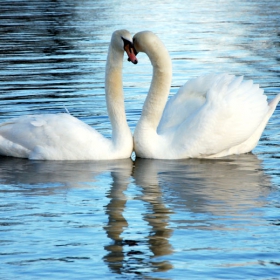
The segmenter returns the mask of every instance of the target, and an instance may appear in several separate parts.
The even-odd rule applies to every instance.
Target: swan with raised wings
[[[203,76],[190,80],[180,88],[178,92],[167,101],[171,84],[172,72],[171,59],[164,45],[156,35],[148,30],[135,34],[133,40],[134,46],[137,52],[143,52],[147,54],[153,67],[153,75],[150,89],[144,104],[141,116],[134,133],[134,147],[137,157],[159,159],[206,158],[213,158],[250,152],[256,146],[267,123],[274,111],[280,99],[279,93],[269,104],[266,96],[260,88],[250,80],[246,81],[241,77],[225,74],[212,74]]]
[[[53,114],[31,115],[23,116],[9,120],[0,125],[0,155],[41,160],[105,160],[127,158],[131,156],[133,145],[132,135],[126,120],[122,83],[122,71],[124,51],[128,54],[129,59],[134,63],[137,63],[133,48],[132,37],[127,30],[117,30],[112,35],[107,57],[105,82],[106,100],[108,113],[112,126],[112,139],[106,138],[90,126],[67,113]]]

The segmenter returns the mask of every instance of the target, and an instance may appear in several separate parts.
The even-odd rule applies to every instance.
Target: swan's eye
[[[124,51],[127,47],[127,45],[132,45],[132,43],[128,40],[123,37],[121,37],[123,41],[124,45]]]
[[[124,43],[124,49],[126,52],[127,48],[136,55],[138,54],[138,53],[135,48],[133,43],[130,41],[122,37],[122,39]]]

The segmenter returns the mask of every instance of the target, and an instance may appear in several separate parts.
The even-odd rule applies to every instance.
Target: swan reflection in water
[[[134,200],[140,200],[145,203],[145,212],[133,212],[134,216],[138,214],[142,216],[144,221],[150,226],[147,234],[144,227],[141,233],[137,235],[140,239],[123,239],[122,234],[131,227],[128,221],[124,218],[123,214],[129,210],[127,205],[128,199],[124,192],[128,189],[129,179],[126,173],[112,172],[112,176],[113,180],[111,189],[107,196],[111,200],[106,207],[106,213],[109,218],[108,224],[104,227],[108,237],[114,242],[104,247],[109,252],[104,258],[112,270],[118,274],[125,273],[140,273],[149,269],[155,272],[166,271],[173,267],[168,261],[153,261],[154,257],[164,256],[173,253],[172,247],[169,241],[172,231],[169,227],[169,218],[171,210],[164,205],[162,198],[162,193],[159,185],[155,181],[150,182],[143,180],[146,174],[142,174],[141,160],[135,162],[135,168],[132,174],[136,184],[141,190],[142,194],[134,196]],[[144,241],[142,234],[146,234]],[[149,249],[148,254],[146,250],[147,245]]]
[[[0,157],[0,183],[4,184],[14,185],[20,191],[26,192],[28,194],[40,195],[43,194],[47,195],[52,193],[53,191],[64,190],[71,188],[85,188],[86,186],[91,187],[93,183],[99,181],[98,176],[106,172],[117,171],[122,174],[123,173],[128,172],[128,176],[131,174],[133,165],[131,159],[110,160],[98,161],[30,161],[25,159],[6,157]]]
[[[147,188],[157,186],[163,195],[161,198],[162,203],[171,209],[174,214],[180,212],[180,220],[176,219],[176,229],[181,226],[194,227],[199,229],[214,230],[223,226],[225,230],[230,230],[231,220],[224,223],[215,223],[215,220],[224,219],[231,219],[232,220],[240,218],[244,215],[247,217],[249,211],[257,207],[262,207],[265,203],[264,197],[268,195],[271,190],[271,182],[269,176],[265,174],[262,168],[260,160],[254,154],[244,154],[241,155],[212,160],[208,159],[162,160],[138,159],[136,161],[133,175],[136,183]],[[194,213],[208,214],[212,221],[198,221],[200,217]]]
[[[164,202],[175,207],[184,207],[185,209],[194,213],[199,212],[210,212],[217,215],[228,214],[228,212],[221,213],[221,207],[217,207],[217,204],[227,206],[226,210],[239,211],[252,207],[258,207],[262,206],[263,201],[258,198],[269,193],[271,184],[269,176],[265,175],[262,169],[261,162],[254,154],[244,154],[237,156],[232,156],[213,160],[205,159],[171,160],[160,160],[138,159],[135,164],[134,174],[141,173],[136,178],[141,178],[141,184],[160,185],[162,191],[166,194],[164,197]]]
[[[266,201],[259,198],[268,195],[271,185],[269,177],[262,171],[261,162],[252,153],[239,156],[235,156],[213,160],[153,160],[137,158],[134,162],[129,159],[113,161],[58,162],[46,161],[29,161],[21,159],[1,158],[0,165],[0,192],[6,192],[5,184],[10,185],[8,191],[19,192],[25,195],[50,195],[73,188],[92,188],[96,183],[107,188],[106,199],[105,212],[108,219],[103,227],[109,240],[104,246],[106,253],[103,259],[110,269],[117,274],[127,273],[144,274],[150,271],[166,271],[172,269],[172,265],[167,256],[173,253],[171,237],[174,231],[182,226],[203,228],[203,223],[196,224],[198,217],[192,214],[193,220],[189,219],[192,213],[206,213],[215,216],[226,216],[227,222],[224,230],[229,229],[230,222],[247,210],[262,206]],[[131,216],[143,220],[140,231],[136,235]],[[104,177],[98,177],[109,171],[112,181],[104,181]],[[215,220],[211,226],[205,222],[205,228],[215,230]],[[172,219],[173,214],[181,212],[180,219]],[[139,211],[137,202],[141,202],[143,207]],[[132,231],[133,238],[123,236],[130,236]],[[134,207],[131,212],[130,207]],[[130,195],[125,194],[129,191]]]

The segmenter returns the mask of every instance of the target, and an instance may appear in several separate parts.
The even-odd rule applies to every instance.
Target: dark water
[[[100,162],[42,162],[0,157],[0,279],[254,279],[280,279],[280,217],[279,210],[280,192],[279,107],[269,122],[258,145],[251,154],[214,160],[187,160],[173,161],[132,159]],[[104,75],[106,55],[111,34],[115,29],[126,28],[133,34],[142,30],[152,30],[162,38],[172,57],[173,69],[172,94],[189,78],[210,72],[227,72],[253,79],[262,86],[270,99],[280,92],[280,2],[260,0],[252,1],[202,1],[144,1],[140,2],[108,1],[2,1],[0,11],[0,121],[24,114],[65,112],[65,106],[70,112],[109,137],[112,133],[107,115],[104,94]],[[144,54],[139,54],[139,65],[124,64],[124,81],[127,118],[132,131],[137,123],[153,70]]]

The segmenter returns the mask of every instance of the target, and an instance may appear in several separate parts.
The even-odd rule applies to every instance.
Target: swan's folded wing
[[[206,101],[206,95],[209,88],[211,88],[214,82],[217,75],[213,74],[208,74],[188,81],[182,86],[180,88],[177,93],[170,98],[167,103],[165,108],[159,125],[157,130],[159,134],[165,133],[169,130],[173,131],[172,130],[181,124],[192,116],[196,112],[201,108]]]
[[[19,118],[9,120],[9,121],[0,125],[0,154],[10,156],[24,157],[42,159],[74,159],[78,157],[86,159],[91,153],[97,153],[96,158],[98,158],[98,153],[104,153],[104,149],[110,151],[110,141],[88,125],[68,114],[45,114],[43,115],[33,115],[23,116]]]
[[[243,81],[243,77],[237,77],[226,75],[220,75],[215,78],[215,82],[211,86],[207,92],[206,98],[206,102],[178,127],[174,135],[173,141],[180,147],[181,151],[186,151],[190,152],[191,156],[198,157],[202,157],[214,155],[238,145],[250,138],[258,128],[263,121],[269,109],[265,95],[258,85],[254,85],[252,81]]]

